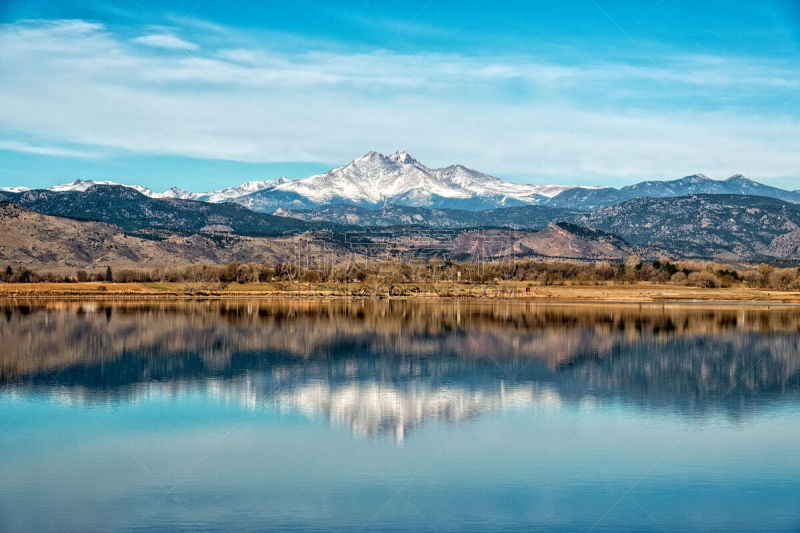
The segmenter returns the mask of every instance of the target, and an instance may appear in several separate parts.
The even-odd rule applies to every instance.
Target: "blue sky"
[[[0,186],[45,186],[78,178],[112,179],[162,190],[173,185],[195,191],[219,188],[251,179],[298,178],[344,164],[370,150],[388,153],[401,147],[431,167],[458,162],[517,182],[621,185],[645,179],[672,179],[699,171],[720,179],[739,172],[765,183],[800,189],[800,8],[798,2],[717,2],[577,0],[573,2],[376,2],[222,2],[218,0],[98,2],[4,0],[0,6]]]

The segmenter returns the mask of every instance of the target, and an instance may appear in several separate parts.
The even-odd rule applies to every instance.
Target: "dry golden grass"
[[[410,299],[466,298],[475,299],[512,299],[535,300],[643,302],[660,301],[757,302],[773,302],[800,303],[800,291],[781,291],[745,287],[717,288],[703,288],[673,285],[662,285],[643,282],[632,284],[619,284],[539,286],[523,282],[500,282],[486,285],[445,283],[427,284],[394,284],[391,298]],[[193,283],[175,282],[125,283],[86,282],[82,283],[0,283],[0,298],[74,297],[79,298],[217,298],[240,297],[388,297],[389,287],[367,283],[323,283],[319,284],[278,282],[268,283]]]

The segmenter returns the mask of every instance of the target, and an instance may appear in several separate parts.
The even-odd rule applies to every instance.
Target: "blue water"
[[[310,531],[799,531],[800,525],[800,321],[797,309],[606,306],[421,305],[396,303],[324,304],[273,302],[211,303],[196,304],[108,305],[70,303],[7,308],[0,336],[0,531],[263,530]]]

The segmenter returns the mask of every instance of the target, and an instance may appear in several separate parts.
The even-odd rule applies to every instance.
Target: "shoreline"
[[[450,284],[424,285],[396,285],[391,296],[386,289],[378,290],[365,284],[352,284],[339,286],[304,284],[288,287],[278,287],[271,283],[213,285],[205,283],[127,283],[78,282],[74,283],[0,283],[0,300],[36,300],[40,299],[97,300],[202,300],[259,299],[346,300],[451,301],[502,301],[572,303],[576,302],[597,303],[699,303],[772,305],[777,304],[800,304],[800,291],[780,291],[747,287],[709,288],[643,283],[632,284],[529,286],[512,282],[486,285],[454,285]]]

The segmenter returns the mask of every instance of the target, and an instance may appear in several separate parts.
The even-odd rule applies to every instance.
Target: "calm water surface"
[[[4,306],[0,324],[0,531],[185,530],[394,531],[800,531],[800,309],[792,307],[591,305],[256,302],[151,303],[52,303]]]

